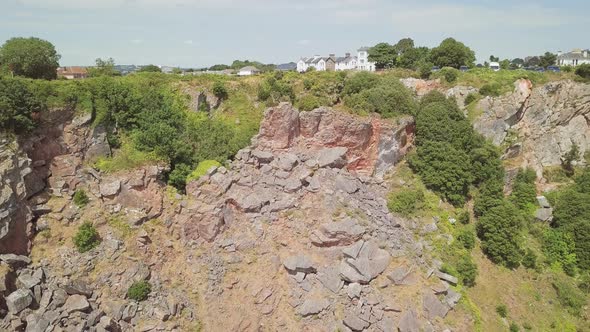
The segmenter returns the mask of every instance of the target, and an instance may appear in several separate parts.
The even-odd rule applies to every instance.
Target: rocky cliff
[[[577,144],[580,149],[580,163],[585,152],[590,150],[590,85],[571,81],[552,82],[535,88],[529,80],[520,80],[515,83],[515,89],[513,93],[497,98],[485,98],[479,102],[476,109],[483,113],[475,121],[474,125],[476,129],[496,144],[506,148],[505,158],[518,158],[519,164],[533,167],[537,172],[538,176],[543,177],[543,167],[560,165],[562,156],[570,150],[573,144]]]
[[[0,302],[0,329],[36,331],[88,330],[93,331],[185,331],[200,328],[207,331],[258,331],[262,330],[309,331],[416,331],[420,329],[445,330],[444,318],[462,297],[448,286],[458,279],[438,271],[441,263],[430,258],[428,241],[415,237],[409,228],[416,224],[389,214],[384,198],[390,185],[381,176],[403,158],[413,140],[413,124],[411,118],[392,122],[376,118],[362,118],[322,108],[302,114],[286,103],[266,111],[260,132],[251,146],[240,151],[231,165],[210,169],[205,176],[188,184],[186,196],[168,192],[161,180],[162,166],[149,164],[134,170],[105,174],[96,171],[88,161],[97,156],[111,153],[101,128],[92,127],[88,115],[69,117],[33,135],[23,145],[29,157],[15,148],[3,148],[2,222],[31,228],[36,235],[31,256],[0,255],[0,290],[4,300]],[[81,222],[93,222],[102,239],[99,246],[85,253],[77,253],[71,239]],[[149,280],[153,289],[147,300],[138,303],[125,297],[128,287],[137,280]],[[27,192],[26,178],[34,173],[47,178],[48,187]],[[83,188],[91,199],[84,208],[73,205],[72,194]],[[14,246],[8,245],[10,252],[23,253]],[[26,235],[18,243],[28,244]]]

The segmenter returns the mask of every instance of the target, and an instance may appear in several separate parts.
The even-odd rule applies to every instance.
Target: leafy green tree
[[[387,205],[390,211],[405,216],[409,216],[419,211],[423,208],[425,201],[425,196],[424,191],[418,188],[415,189],[405,188],[404,189],[394,193],[390,194],[387,201]]]
[[[368,60],[374,62],[377,69],[391,68],[395,66],[398,54],[395,47],[387,43],[380,43],[369,49],[368,54]]]
[[[29,38],[14,38],[7,40],[0,49],[0,67],[18,76],[22,76],[35,79],[55,79],[57,76],[57,70],[61,56],[57,53],[53,44],[45,40],[33,37]]]
[[[386,84],[380,85],[372,89],[365,90],[345,100],[346,105],[355,109],[370,112],[376,112],[386,117],[390,117],[403,114],[414,114],[416,110],[416,105],[414,99],[408,89],[403,86],[398,80]]]
[[[550,52],[546,52],[545,54],[539,57],[540,63],[539,61],[539,66],[545,68],[549,66],[555,65],[557,60],[557,55]]]
[[[29,85],[25,81],[14,78],[0,78],[0,129],[17,133],[22,133],[27,132],[33,129],[35,124],[32,118],[32,114],[41,112],[45,110],[45,106],[38,94],[34,93]]]
[[[521,247],[521,241],[522,221],[520,215],[517,210],[511,203],[504,201],[499,205],[488,210],[479,220],[477,224],[477,233],[482,242],[482,250],[494,263],[504,265],[510,268],[515,268],[519,266],[523,251]]]
[[[536,269],[537,267],[537,256],[533,250],[527,248],[526,253],[523,257],[522,264],[525,268],[532,269]]]
[[[462,256],[459,260],[456,265],[456,269],[460,276],[462,282],[465,286],[470,287],[475,286],[475,281],[478,274],[478,270],[477,266],[473,261],[470,255],[467,254]]]
[[[98,58],[95,60],[96,66],[92,68],[88,68],[88,73],[90,77],[111,76],[120,76],[121,74],[115,68],[115,60],[112,58],[104,59]]]
[[[530,206],[534,206],[536,202],[536,187],[535,185],[536,175],[533,169],[528,168],[526,169],[519,169],[514,181],[511,195],[510,199],[515,206],[522,210],[526,210]]]
[[[590,194],[590,167],[585,167],[583,171],[579,176],[575,178],[575,190],[581,193],[583,193]]]
[[[356,73],[349,76],[345,79],[345,83],[342,94],[346,96],[351,96],[349,95],[360,93],[361,91],[373,88],[377,86],[379,82],[379,77],[372,73],[364,71]]]
[[[505,59],[501,61],[500,62],[500,68],[504,70],[506,70],[510,69],[511,64],[510,60],[506,59]]]
[[[488,180],[493,179],[497,181],[503,181],[504,175],[504,169],[500,157],[500,150],[492,144],[485,142],[483,146],[474,148],[471,153],[472,172],[474,176],[474,184],[479,185]]]
[[[524,67],[534,67],[539,66],[539,65],[541,61],[539,57],[538,56],[535,56],[525,59]]]
[[[474,248],[476,242],[475,235],[472,229],[468,228],[465,228],[458,234],[457,239],[462,246],[466,249],[470,250]]]
[[[409,69],[415,70],[419,69],[421,63],[428,62],[429,55],[430,53],[430,49],[426,47],[418,47],[416,48],[411,48],[406,50],[399,56],[397,64],[399,67]],[[432,68],[433,64],[429,64],[428,68]]]
[[[476,216],[480,217],[487,213],[491,209],[498,206],[502,205],[504,197],[503,190],[503,181],[495,179],[491,179],[484,182],[480,185],[479,192],[475,199],[474,204],[474,212]]]
[[[448,142],[427,141],[419,146],[418,145],[417,153],[409,159],[410,165],[420,176],[426,186],[454,205],[459,206],[464,204],[472,178],[470,171],[470,164],[465,162],[469,157],[464,151],[458,150]]]
[[[511,64],[515,65],[516,68],[518,68],[522,67],[525,63],[526,62],[522,59],[520,58],[516,58],[511,61]]]
[[[208,69],[211,71],[220,71],[228,69],[232,68],[231,67],[227,65],[223,64],[217,64],[212,66]]]
[[[569,275],[575,275],[576,271],[577,258],[575,248],[575,243],[573,238],[570,234],[557,230],[552,229],[546,232],[544,236],[544,240],[543,251],[545,255],[550,263],[559,263],[565,272]]]
[[[401,38],[394,46],[395,50],[397,54],[401,56],[402,55],[415,47],[414,42],[414,40],[410,38]]]
[[[138,71],[141,72],[155,72],[162,73],[161,68],[158,67],[158,66],[151,64],[149,65],[144,66]]]
[[[475,53],[468,47],[462,43],[452,38],[444,39],[439,46],[431,50],[430,55],[430,60],[436,65],[442,67],[449,67],[458,68],[461,66],[473,66],[475,59]]]
[[[493,55],[490,55],[489,60],[491,62],[499,62],[500,60],[500,58]]]
[[[224,83],[219,81],[218,81],[214,83],[212,90],[213,94],[218,98],[222,100],[227,99],[228,95],[228,92],[226,87]]]

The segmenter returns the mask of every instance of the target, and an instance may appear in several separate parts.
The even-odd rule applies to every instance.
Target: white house
[[[575,49],[573,51],[566,53],[558,52],[557,64],[561,66],[577,66],[583,64],[590,64],[589,50]]]
[[[355,70],[357,66],[357,57],[355,56],[351,56],[351,54],[350,53],[346,53],[344,57],[340,57],[336,59],[335,68],[335,70],[339,71],[350,70]]]
[[[368,60],[368,54],[369,48],[367,47],[362,47],[358,49],[358,53],[357,70],[364,71],[375,71],[375,63]]]
[[[297,72],[305,72],[311,67],[318,71],[335,71],[350,70],[371,71],[375,71],[375,63],[368,61],[368,47],[364,47],[358,50],[358,55],[352,57],[350,53],[346,53],[344,57],[336,57],[334,53],[326,57],[316,55],[312,57],[305,57],[300,59],[297,63]]]
[[[258,74],[261,72],[258,68],[251,66],[247,66],[240,69],[237,74],[239,76],[250,76]]]
[[[334,57],[330,56],[331,57],[324,57],[317,55],[309,58],[302,58],[298,61],[297,66],[297,72],[303,72],[307,71],[310,67],[315,68],[316,71],[335,70],[332,68],[335,62]]]

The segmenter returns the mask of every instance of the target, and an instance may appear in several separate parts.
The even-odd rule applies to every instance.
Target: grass
[[[571,73],[559,73],[547,72],[543,73],[521,70],[502,70],[495,72],[492,70],[484,68],[475,68],[465,72],[460,73],[455,85],[471,86],[476,88],[480,88],[486,84],[495,83],[499,84],[501,93],[511,92],[514,88],[514,82],[519,79],[523,78],[528,79],[535,85],[541,85],[553,81],[568,79],[573,79],[575,75]]]
[[[113,228],[117,235],[124,239],[128,238],[133,232],[133,231],[130,225],[126,222],[119,216],[112,216],[108,221],[109,226]]]
[[[142,166],[155,163],[162,161],[160,157],[159,159],[155,154],[143,152],[135,149],[129,139],[123,139],[121,147],[119,150],[115,151],[112,157],[104,158],[99,158],[94,164],[95,168],[106,173],[112,173],[125,170],[133,169]]]

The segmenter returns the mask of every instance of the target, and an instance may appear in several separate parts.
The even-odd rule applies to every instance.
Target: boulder
[[[283,170],[289,172],[296,166],[298,162],[298,156],[292,153],[284,153],[279,156],[278,161],[278,167]]]
[[[540,196],[536,197],[538,203],[541,208],[551,208],[551,206],[549,202],[545,196]]]
[[[16,315],[17,314],[32,304],[33,298],[30,291],[26,289],[19,289],[8,295],[5,299],[7,308],[9,312]]]
[[[348,218],[343,221],[327,223],[322,225],[319,230],[315,230],[310,237],[311,240],[314,245],[322,247],[341,246],[349,245],[359,240],[365,232],[365,228],[359,225],[354,219]]]
[[[256,159],[259,164],[267,164],[271,162],[274,158],[274,156],[271,152],[258,150],[259,149],[256,149],[251,152],[251,156]]]
[[[545,222],[551,222],[553,219],[553,209],[551,208],[540,208],[535,211],[535,218],[540,221]]]
[[[357,258],[346,258],[342,260],[340,267],[341,276],[345,281],[352,282],[357,282],[365,285],[382,273],[388,266],[391,258],[389,253],[386,250],[380,249],[378,245],[373,241],[369,241],[365,242],[359,253]]]
[[[436,271],[435,274],[439,279],[446,281],[454,285],[457,285],[459,279],[451,275],[444,273],[440,271]]]
[[[309,257],[302,255],[295,256],[291,256],[285,259],[283,262],[284,267],[290,272],[293,273],[301,272],[306,273],[312,273],[316,271],[313,261]]]
[[[67,298],[67,299],[64,305],[64,310],[69,313],[78,312],[84,312],[91,308],[85,296],[81,295],[72,295]]]
[[[31,263],[31,259],[29,257],[21,255],[9,254],[3,254],[1,255],[0,256],[0,260],[13,267],[20,267],[25,266]]]
[[[119,180],[115,180],[110,182],[105,183],[101,183],[99,187],[100,193],[103,196],[108,197],[117,195],[121,189],[121,181]]]
[[[306,299],[301,306],[298,307],[297,313],[304,317],[317,314],[321,312],[329,307],[330,303],[327,299]]]
[[[77,280],[70,281],[64,288],[65,292],[69,295],[82,295],[88,297],[92,296],[93,290],[90,284],[80,279],[75,279]]]
[[[370,323],[360,318],[355,314],[351,312],[345,313],[345,317],[343,321],[343,324],[348,327],[353,331],[362,331],[370,326]]]
[[[399,332],[420,332],[420,321],[417,314],[415,310],[407,310],[402,316],[399,322],[398,327]]]
[[[343,280],[340,278],[339,269],[336,267],[329,267],[318,272],[318,280],[328,289],[334,293],[337,294],[343,286],[344,284]]]
[[[423,298],[423,306],[424,312],[426,317],[431,320],[437,317],[445,318],[449,310],[449,307],[440,302],[438,298],[433,294],[431,292],[427,291]]]
[[[325,167],[334,168],[342,168],[347,165],[346,154],[348,152],[348,148],[344,147],[338,147],[334,148],[330,148],[324,149],[319,152],[318,163],[319,168],[327,168]]]

